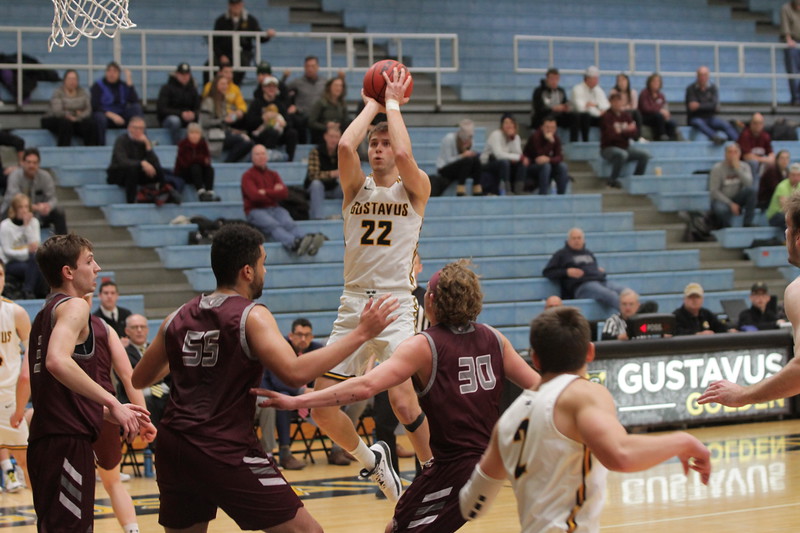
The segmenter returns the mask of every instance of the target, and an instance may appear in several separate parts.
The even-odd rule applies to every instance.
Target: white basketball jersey
[[[15,398],[16,383],[21,369],[21,352],[20,339],[16,331],[14,303],[10,300],[0,297],[0,397],[4,401]]]
[[[553,416],[555,405],[562,391],[579,376],[564,373],[544,384],[537,391],[525,390],[501,417],[498,423],[498,444],[507,475],[511,481],[516,495],[522,533],[540,533],[571,532],[582,533],[597,532],[604,498],[607,470],[589,451],[584,445],[566,437],[556,429]]]
[[[351,203],[343,209],[345,247],[344,270],[345,287],[352,290],[375,289],[390,291],[412,291],[416,286],[413,271],[413,258],[417,245],[423,219],[413,208],[400,178],[389,187],[378,186],[371,175],[366,177],[361,189]]]

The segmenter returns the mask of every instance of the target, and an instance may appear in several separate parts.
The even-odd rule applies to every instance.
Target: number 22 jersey
[[[354,200],[343,209],[345,247],[344,270],[345,287],[352,290],[365,289],[380,289],[390,291],[412,291],[416,286],[413,271],[413,258],[418,241],[423,219],[414,209],[400,178],[388,188],[376,185],[373,176],[368,175]]]

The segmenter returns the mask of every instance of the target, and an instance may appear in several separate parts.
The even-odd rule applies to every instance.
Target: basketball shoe
[[[399,476],[393,469],[391,461],[391,453],[387,444],[382,441],[378,441],[370,447],[375,455],[375,465],[372,470],[362,469],[359,475],[363,478],[371,478],[378,486],[385,495],[388,501],[395,503],[399,498],[402,490]]]
[[[11,469],[6,472],[4,476],[4,486],[6,491],[12,493],[20,491],[23,487],[22,482],[18,480],[15,470]]]

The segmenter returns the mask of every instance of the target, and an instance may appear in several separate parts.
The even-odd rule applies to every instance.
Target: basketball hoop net
[[[52,50],[53,46],[63,47],[67,45],[72,47],[76,45],[82,36],[95,39],[102,34],[112,39],[119,29],[128,29],[136,26],[130,19],[128,13],[128,6],[129,0],[53,0],[55,10],[52,25],[52,33],[48,40],[48,49]]]

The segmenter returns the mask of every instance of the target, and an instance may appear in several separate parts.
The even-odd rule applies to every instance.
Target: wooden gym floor
[[[757,533],[773,531],[796,531],[800,522],[800,420],[703,428],[691,431],[711,448],[714,470],[709,487],[702,486],[696,474],[684,477],[679,461],[675,460],[642,473],[626,474],[610,473],[601,531],[611,533],[641,532],[662,533],[718,531]],[[327,532],[381,532],[392,514],[392,507],[384,500],[376,500],[371,484],[356,479],[358,466],[340,467],[327,465],[320,453],[316,453],[318,464],[306,466],[305,470],[285,472],[286,477],[301,494],[307,507]],[[9,528],[9,533],[31,533],[35,531],[30,490],[15,494],[0,493],[0,528]],[[461,531],[490,533],[519,531],[515,500],[510,487],[503,490],[490,513],[482,520],[465,526]],[[138,521],[142,532],[163,531],[157,523],[158,495],[156,483],[152,479],[134,478],[126,486],[137,504]],[[113,516],[106,494],[98,482],[95,529],[96,533],[119,533],[121,529]],[[208,530],[215,532],[238,532],[236,525],[220,511]],[[410,459],[402,459],[401,470],[410,471],[414,468]]]

